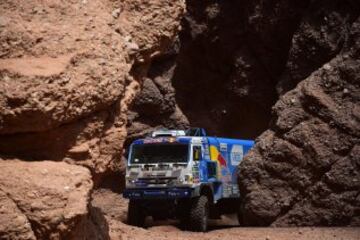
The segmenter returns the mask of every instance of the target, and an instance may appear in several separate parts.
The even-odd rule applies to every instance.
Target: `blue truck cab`
[[[214,137],[206,136],[205,130],[198,128],[187,130],[161,130],[153,132],[149,137],[134,141],[130,147],[126,170],[126,187],[123,193],[124,197],[130,199],[128,211],[128,223],[137,226],[144,226],[146,216],[151,216],[155,219],[177,218],[183,226],[195,231],[207,231],[209,218],[219,218],[221,214],[235,212],[239,209],[240,195],[237,183],[237,168],[244,156],[255,143],[250,140],[244,140]]]

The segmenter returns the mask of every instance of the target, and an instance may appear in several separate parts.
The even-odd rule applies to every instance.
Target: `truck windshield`
[[[175,163],[179,162],[186,163],[188,160],[188,144],[175,144],[151,144],[137,145],[133,145],[131,154],[130,159],[130,163],[141,164],[164,163]]]

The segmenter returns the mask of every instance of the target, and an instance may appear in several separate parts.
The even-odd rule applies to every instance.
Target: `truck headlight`
[[[185,177],[185,182],[192,183],[193,183],[193,176],[190,174],[186,174]]]
[[[137,180],[129,178],[128,177],[127,182],[130,183],[134,184],[136,181]]]

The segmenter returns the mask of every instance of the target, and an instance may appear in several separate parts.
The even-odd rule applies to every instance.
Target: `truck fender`
[[[202,184],[194,189],[195,190],[193,195],[194,197],[198,197],[202,195],[206,196],[211,204],[214,203],[213,188],[213,187],[211,183],[202,183]]]

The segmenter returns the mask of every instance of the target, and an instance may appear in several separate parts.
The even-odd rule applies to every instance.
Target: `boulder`
[[[1,7],[0,58],[0,154],[13,156],[26,160],[48,160],[63,161],[88,167],[92,173],[94,182],[97,187],[106,174],[122,174],[121,163],[124,142],[127,134],[126,128],[128,108],[139,90],[152,59],[164,53],[175,37],[180,25],[180,19],[184,15],[184,1],[157,0],[149,1],[87,1],[69,2],[51,1],[38,6],[37,1],[28,1],[24,4],[18,0],[1,2]]]
[[[60,162],[58,163],[49,161],[35,162],[26,162],[13,159],[9,160],[0,160],[1,175],[0,178],[0,239],[70,239],[74,235],[81,233],[85,239],[87,230],[91,232],[84,223],[89,217],[89,207],[91,190],[93,186],[90,173],[86,168],[72,165]]]
[[[349,37],[342,51],[334,58],[297,85],[295,89],[283,95],[273,108],[274,115],[271,127],[258,138],[254,147],[241,163],[238,171],[240,191],[243,197],[242,206],[244,222],[250,225],[295,226],[311,226],[315,225],[326,226],[359,226],[360,203],[359,199],[360,179],[360,169],[358,164],[360,131],[360,119],[358,115],[360,102],[360,77],[360,54],[360,18],[352,26]]]

